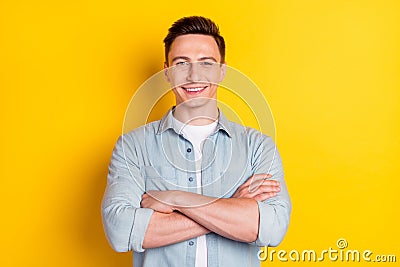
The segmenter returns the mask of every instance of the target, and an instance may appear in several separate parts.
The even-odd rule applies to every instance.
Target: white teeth
[[[204,87],[201,87],[197,88],[186,88],[184,89],[190,92],[196,92],[204,89]]]

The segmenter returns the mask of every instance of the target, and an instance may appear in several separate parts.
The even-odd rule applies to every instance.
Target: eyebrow
[[[178,60],[185,60],[190,61],[190,58],[185,56],[176,56],[178,57],[174,57],[171,62],[173,63],[174,62]],[[217,62],[217,60],[213,57],[202,57],[197,60],[198,61],[211,60],[215,62]]]

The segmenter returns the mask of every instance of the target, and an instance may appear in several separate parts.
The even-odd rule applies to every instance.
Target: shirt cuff
[[[138,252],[143,252],[146,250],[142,247],[145,234],[151,217],[154,212],[152,209],[144,208],[138,208],[135,212],[131,237],[130,247],[131,247],[133,251]]]
[[[259,229],[257,238],[258,239],[253,242],[249,243],[252,245],[261,247],[262,246],[268,246],[270,243],[272,237],[272,233],[271,229],[273,229],[275,217],[276,216],[274,207],[260,201],[257,201],[259,210]]]

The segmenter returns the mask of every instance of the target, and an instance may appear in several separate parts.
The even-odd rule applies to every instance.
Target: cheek
[[[223,75],[222,69],[219,67],[216,67],[208,69],[203,69],[200,76],[206,81],[216,84],[220,82]]]
[[[204,75],[205,80],[211,83],[212,84],[216,85],[217,84],[220,82],[220,73],[216,72],[211,72]]]
[[[175,96],[179,96],[179,91],[175,88],[173,88],[172,91],[173,92]]]
[[[183,89],[179,89],[173,88],[172,90],[174,94],[176,99],[182,99],[184,98],[184,94]]]
[[[187,82],[186,80],[187,76],[187,75],[181,72],[180,73],[174,72],[176,73],[171,72],[170,75],[170,83],[172,86],[173,87],[179,86]]]

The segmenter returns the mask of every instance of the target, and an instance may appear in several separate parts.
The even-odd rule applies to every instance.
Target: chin
[[[206,107],[209,102],[214,99],[204,97],[200,97],[198,98],[194,98],[188,99],[178,105],[181,105],[188,108],[193,108]]]

